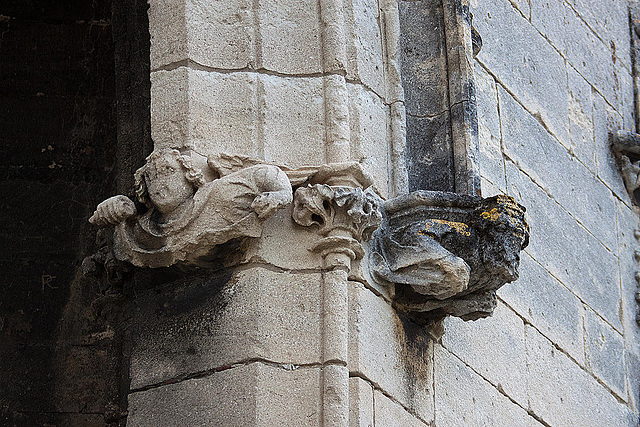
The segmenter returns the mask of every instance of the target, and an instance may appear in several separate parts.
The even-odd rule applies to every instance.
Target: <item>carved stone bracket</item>
[[[519,252],[528,245],[529,229],[524,217],[525,208],[507,196],[497,196],[484,199],[480,197],[442,192],[418,191],[386,202],[383,207],[385,218],[381,228],[375,233],[370,260],[373,276],[382,282],[396,284],[394,305],[420,323],[433,323],[450,314],[468,320],[474,320],[492,314],[496,301],[496,290],[506,283],[518,279]]]
[[[622,177],[628,193],[631,200],[636,206],[640,206],[640,134],[626,131],[618,131],[613,137],[612,148],[620,165]]]
[[[379,196],[369,189],[363,191],[360,187],[334,186],[323,184],[309,184],[297,189],[294,196],[293,219],[297,224],[307,227],[316,227],[319,235],[323,236],[310,250],[320,253],[325,259],[329,267],[343,265],[349,270],[351,261],[362,258],[364,251],[360,242],[368,240],[375,229],[380,225],[382,218],[380,211],[382,201]],[[342,171],[346,172],[354,166],[348,163]],[[334,256],[340,253],[344,256]]]
[[[136,192],[140,206],[124,195],[114,196],[99,204],[89,222],[101,227],[114,227],[113,238],[113,252],[117,260],[127,262],[139,267],[167,267],[177,263],[197,265],[207,265],[217,247],[232,240],[260,236],[262,231],[262,223],[278,209],[292,202],[292,189],[288,178],[280,168],[243,157],[227,156],[216,156],[208,158],[191,151],[183,152],[173,149],[156,150],[148,157],[145,165],[136,172]]]

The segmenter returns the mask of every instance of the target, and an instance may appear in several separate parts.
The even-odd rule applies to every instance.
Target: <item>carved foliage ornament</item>
[[[343,185],[330,185],[312,182],[320,180],[332,182],[348,182],[357,186],[362,182],[369,185],[370,181],[357,163],[329,164],[321,169],[310,179],[311,183],[296,189],[292,217],[297,224],[306,227],[316,227],[317,233],[324,237],[310,249],[325,256],[331,253],[343,253],[352,261],[363,257],[364,251],[360,242],[368,240],[375,229],[380,225],[382,218],[380,210],[382,199],[369,188],[362,190],[362,188]],[[347,259],[329,261],[332,266],[343,264],[350,269]]]

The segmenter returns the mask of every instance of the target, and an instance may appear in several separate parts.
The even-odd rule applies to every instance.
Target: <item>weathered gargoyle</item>
[[[529,229],[524,217],[525,209],[508,196],[497,196],[484,199],[480,197],[435,191],[417,191],[388,201],[383,205],[384,217],[383,224],[374,235],[370,261],[374,277],[382,282],[395,284],[394,306],[420,323],[437,322],[447,315],[453,315],[469,321],[492,314],[496,301],[496,290],[504,284],[518,278],[519,252],[528,245]]]
[[[620,165],[622,177],[628,193],[632,201],[636,206],[640,206],[640,134],[626,131],[618,131],[613,137],[612,148]]]
[[[122,195],[112,197],[99,204],[89,222],[100,227],[115,226],[113,242],[113,252],[118,260],[128,262],[139,267],[167,267],[179,262],[198,265],[217,246],[234,239],[245,237],[259,237],[262,231],[262,223],[278,209],[292,203],[292,189],[289,180],[282,170],[272,165],[260,164],[256,161],[247,163],[243,157],[235,159],[231,156],[215,156],[206,158],[192,151],[183,153],[175,149],[162,149],[153,152],[135,175],[137,199],[146,206],[146,211],[139,211],[132,200]]]

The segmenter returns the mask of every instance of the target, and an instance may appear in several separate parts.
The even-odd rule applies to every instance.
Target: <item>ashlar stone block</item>
[[[287,165],[294,168],[309,165],[320,165],[325,163],[325,153],[324,134],[325,126],[323,85],[322,78],[291,78],[265,75],[261,75],[259,84],[261,108],[260,119],[263,124],[262,133],[262,139],[264,143],[264,159],[268,162]]]
[[[574,216],[610,250],[615,250],[617,243],[615,228],[602,218],[615,218],[615,202],[610,190],[589,170],[550,135],[542,125],[504,90],[499,90],[500,102],[501,120],[506,153],[524,172],[549,191],[556,200]],[[531,204],[525,202],[526,207]]]
[[[624,124],[622,116],[610,106],[604,98],[598,93],[592,90],[592,97],[594,102],[593,115],[597,175],[615,194],[620,199],[629,206],[631,206],[631,202],[623,182],[620,171],[613,153],[610,147],[610,136],[624,128]]]
[[[284,74],[309,74],[322,72],[322,58],[319,9],[317,3],[304,0],[258,0],[259,39],[259,52],[258,67]]]
[[[532,328],[527,326],[526,333],[529,373],[528,392],[530,409],[550,425],[636,426],[637,416],[625,405],[619,402],[614,395],[601,385],[589,374],[572,361],[562,352],[557,350],[553,344]]]
[[[513,403],[488,382],[463,363],[451,353],[440,345],[436,344],[434,350],[435,376],[435,411],[437,426],[508,426],[513,427],[534,425],[525,409]]]
[[[624,332],[627,351],[640,355],[640,327],[637,314],[640,308],[635,296],[639,289],[640,285],[636,279],[636,274],[640,269],[640,264],[636,259],[636,251],[640,251],[640,239],[635,237],[640,229],[640,219],[636,211],[618,200],[617,204],[618,212],[617,221],[619,246],[618,247],[618,254],[620,262],[620,280],[622,296],[622,305]]]
[[[204,1],[188,0],[150,0],[149,18],[151,41],[151,69],[153,70],[182,61],[190,60],[204,66],[222,69],[243,69],[255,62],[254,18],[252,8],[252,2],[248,0],[208,0]]]
[[[619,314],[621,301],[618,272],[618,258],[572,217],[563,208],[511,162],[507,161],[507,177],[509,194],[519,202],[527,204],[527,220],[530,226],[532,239],[526,252],[576,295],[602,316],[619,331],[622,326]],[[614,220],[614,216],[608,219],[609,223]]]
[[[390,399],[378,390],[375,390],[374,400],[375,404],[375,425],[389,427],[424,427],[431,424],[425,423],[411,414],[404,408],[396,402]]]
[[[185,67],[180,67],[171,71],[159,71],[152,73],[151,130],[156,149],[165,148],[193,148],[204,155],[222,152],[247,155],[255,157],[259,154],[258,146],[259,127],[258,112],[257,79],[255,74],[245,72],[228,74],[196,70]]]
[[[204,277],[186,284],[171,283],[159,290],[151,290],[137,297],[134,310],[132,338],[133,343],[130,372],[132,390],[201,372],[219,369],[256,358],[287,365],[311,364],[320,362],[320,292],[321,274],[296,274],[278,272],[256,267],[237,271],[229,276]]]
[[[482,49],[477,57],[480,63],[485,67],[533,114],[539,117],[558,139],[564,143],[569,141],[567,77],[565,60],[547,41],[530,22],[515,9],[509,0],[479,1],[473,12],[475,27],[485,40],[492,40],[491,48]]]
[[[521,254],[520,267],[520,277],[516,283],[502,287],[497,294],[512,308],[544,335],[569,354],[584,367],[584,340],[583,303],[566,286],[562,284],[529,255],[526,250]]]
[[[374,388],[366,381],[357,377],[351,377],[349,380],[349,425],[355,427],[374,427]]]
[[[367,90],[359,84],[348,84],[349,96],[349,120],[351,128],[351,151],[352,159],[361,163],[364,169],[373,179],[375,189],[385,198],[390,196],[389,173],[389,158],[390,148],[388,142],[389,107],[385,105],[379,97]]]
[[[587,0],[566,0],[574,9],[587,23],[603,41],[605,45],[610,46],[612,53],[623,63],[626,68],[631,69],[629,53],[630,49],[629,22],[627,3],[614,0],[591,1]]]
[[[320,426],[320,380],[321,374],[319,368],[302,368],[290,370],[272,366],[257,362],[232,368],[200,378],[190,379],[148,390],[129,394],[129,414],[127,422],[128,427],[157,426],[194,426],[198,425],[219,426],[280,425],[285,419],[287,424],[299,426]]]
[[[432,342],[426,330],[405,319],[400,319],[394,309],[385,301],[357,282],[349,282],[349,370],[351,374],[366,378],[405,407],[422,420],[429,422],[433,419],[433,383]]]
[[[615,393],[621,398],[626,400],[627,396],[626,381],[626,361],[625,348],[623,336],[609,325],[591,310],[587,308],[585,319],[585,333],[586,361],[587,369],[604,382]]]
[[[570,149],[592,172],[596,172],[595,159],[595,133],[593,119],[593,105],[592,86],[577,72],[573,66],[569,65],[567,67],[569,87],[569,121],[571,140]]]
[[[476,87],[477,109],[479,140],[479,161],[480,173],[483,177],[501,188],[506,188],[506,182],[504,160],[502,150],[502,132],[500,126],[500,119],[498,109],[498,97],[496,83],[493,77],[488,74],[481,66],[477,65],[474,68],[474,75]],[[491,196],[497,194],[493,192],[482,192],[486,196]]]
[[[381,98],[385,98],[384,64],[383,57],[379,2],[375,0],[353,0],[345,2],[349,8],[346,19],[349,30],[347,52],[347,79],[361,82],[376,93]]]
[[[524,334],[524,324],[521,318],[502,303],[498,303],[493,315],[489,318],[466,322],[454,317],[447,318],[445,322],[446,332],[442,339],[442,345],[494,385],[502,389],[504,393],[524,407],[527,403],[526,388],[527,381],[525,361],[526,357],[526,350]]]

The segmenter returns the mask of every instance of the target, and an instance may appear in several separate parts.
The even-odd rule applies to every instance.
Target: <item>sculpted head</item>
[[[147,157],[145,165],[136,171],[135,176],[136,195],[140,201],[150,207],[154,207],[163,214],[167,214],[173,211],[183,203],[192,197],[197,189],[205,183],[203,173],[194,166],[189,156],[175,149],[161,149],[154,152]]]

